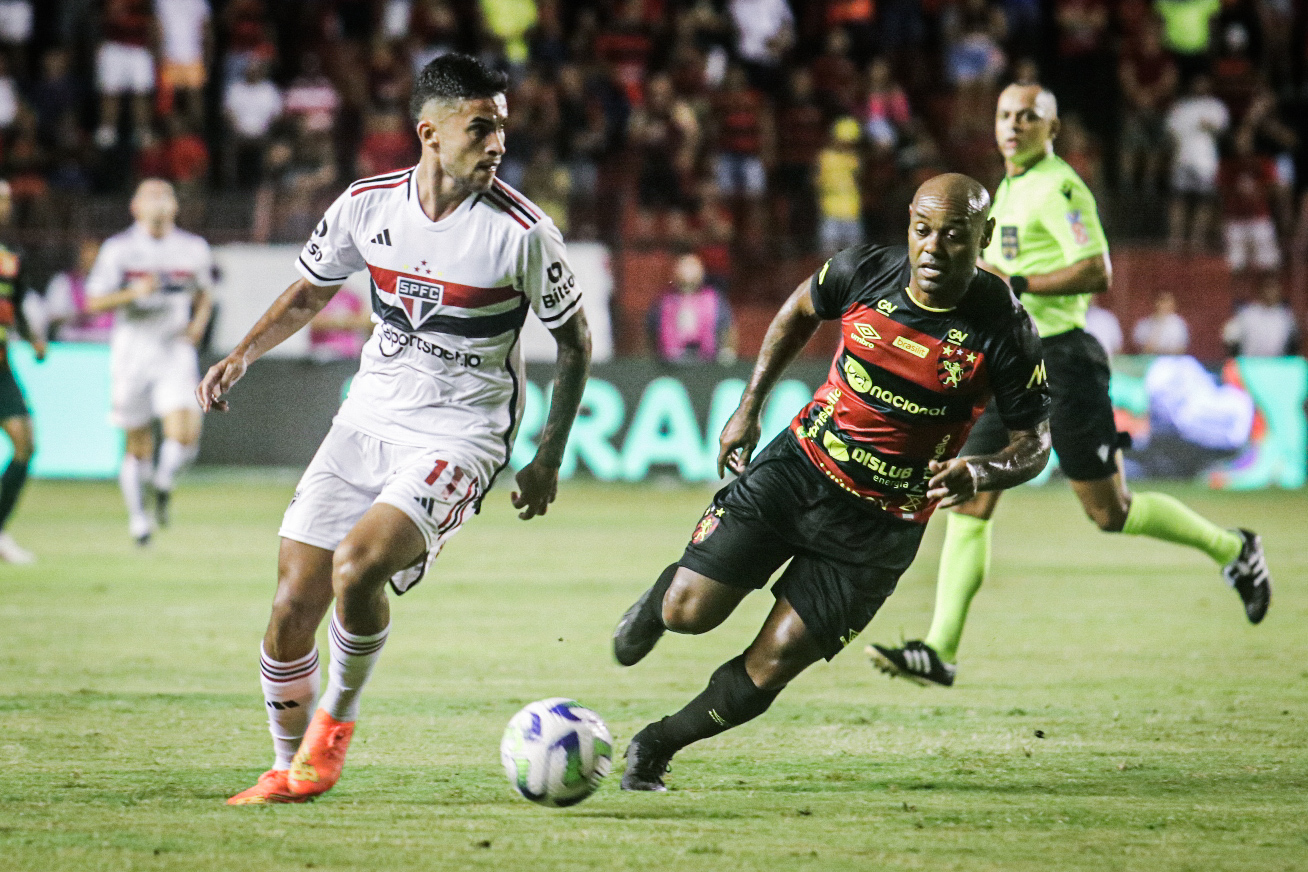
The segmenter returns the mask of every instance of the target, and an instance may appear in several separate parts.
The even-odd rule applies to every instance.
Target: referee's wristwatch
[[[1022,275],[1011,275],[1009,278],[1009,284],[1014,294],[1020,297],[1029,290],[1029,284],[1027,278]]]

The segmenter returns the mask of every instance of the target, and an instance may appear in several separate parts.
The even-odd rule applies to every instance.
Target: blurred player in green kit
[[[1054,154],[1053,142],[1060,128],[1054,94],[1036,85],[1011,85],[1000,94],[995,117],[996,140],[1005,162],[1005,177],[995,195],[991,215],[997,226],[979,266],[1004,278],[1029,312],[1040,334],[1051,397],[1051,434],[1058,459],[1088,517],[1103,531],[1147,536],[1200,549],[1221,566],[1224,578],[1240,595],[1249,622],[1261,622],[1270,601],[1271,583],[1259,537],[1246,530],[1224,530],[1168,495],[1130,492],[1123,480],[1118,454],[1123,442],[1116,429],[1109,394],[1110,371],[1105,350],[1083,327],[1092,294],[1108,290],[1112,278],[1108,249],[1092,193],[1070,166]],[[906,642],[901,648],[870,644],[866,650],[881,671],[925,684],[953,685],[957,650],[970,603],[986,576],[990,561],[992,516],[1002,492],[993,491],[980,494],[949,512],[932,624],[925,639]],[[991,453],[1008,438],[992,407],[979,419],[960,456]]]

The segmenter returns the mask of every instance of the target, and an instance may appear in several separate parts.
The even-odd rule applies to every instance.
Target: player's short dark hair
[[[445,101],[457,101],[488,98],[506,92],[508,85],[508,77],[504,72],[490,69],[473,56],[457,53],[449,53],[432,60],[420,72],[415,83],[410,102],[410,113],[416,123],[427,102],[433,99]]]

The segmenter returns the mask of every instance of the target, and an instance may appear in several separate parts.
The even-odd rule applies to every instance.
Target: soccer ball
[[[503,735],[500,748],[501,760],[510,784],[517,793],[528,800],[547,807],[565,807],[577,804],[592,794],[612,767],[612,738],[607,726],[595,712],[570,699],[552,698],[530,703],[511,719]]]

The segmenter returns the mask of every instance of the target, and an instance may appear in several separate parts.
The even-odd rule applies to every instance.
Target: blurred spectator
[[[1154,313],[1137,321],[1132,336],[1135,345],[1140,353],[1162,355],[1184,355],[1188,346],[1189,336],[1188,328],[1184,320],[1177,312],[1175,297],[1169,292],[1162,292],[1156,296]]]
[[[695,250],[712,282],[720,286],[726,287],[732,274],[733,262],[732,251],[735,238],[735,226],[731,209],[723,200],[714,180],[710,177],[701,181],[698,187],[698,202],[691,221],[692,239]]]
[[[1100,195],[1101,168],[1101,154],[1095,139],[1089,132],[1077,114],[1070,112],[1062,116],[1062,121],[1056,144],[1057,154],[1066,161],[1096,195]]]
[[[1104,348],[1110,358],[1120,354],[1124,345],[1124,336],[1119,320],[1111,310],[1100,305],[1102,295],[1095,295],[1086,314],[1086,332],[1090,333]]]
[[[558,122],[557,154],[569,171],[570,213],[574,235],[579,232],[587,238],[595,236],[595,202],[599,185],[599,165],[606,148],[606,122],[602,106],[597,97],[589,92],[578,65],[568,64],[560,68],[558,75]]]
[[[698,122],[689,104],[674,93],[670,79],[664,73],[652,77],[646,88],[645,104],[632,113],[630,139],[640,156],[640,166],[637,184],[638,201],[642,214],[643,231],[648,233],[650,221],[660,213],[684,210],[689,206],[689,188],[700,137]]]
[[[875,42],[874,15],[876,8],[875,0],[826,0],[825,6],[824,23],[826,31],[844,30],[849,37],[853,56],[857,63],[864,64],[871,53]]]
[[[544,72],[548,75],[553,75],[563,65],[568,62],[568,47],[560,16],[557,0],[541,0],[537,8],[537,20],[526,35],[527,52],[531,66]]]
[[[209,153],[204,141],[182,116],[173,116],[162,122],[163,136],[153,136],[137,154],[137,176],[141,178],[157,177],[167,179],[177,187],[178,199],[184,206],[196,199],[191,196],[200,194],[199,187],[207,175],[209,167]]]
[[[1249,356],[1272,357],[1298,354],[1300,346],[1300,335],[1294,314],[1282,299],[1280,277],[1268,274],[1259,285],[1258,297],[1242,306],[1233,318],[1227,321],[1222,330],[1222,339],[1229,353],[1234,356]]]
[[[1161,24],[1149,17],[1123,53],[1118,68],[1119,82],[1123,98],[1121,126],[1119,181],[1124,190],[1131,190],[1138,184],[1145,193],[1156,192],[1167,145],[1165,114],[1177,92],[1179,76],[1176,64],[1163,49],[1161,39]]]
[[[1208,71],[1208,57],[1211,35],[1210,21],[1221,9],[1221,0],[1155,0],[1154,9],[1163,22],[1164,44],[1176,59],[1183,79],[1187,80],[1195,75]]]
[[[0,0],[0,47],[16,69],[25,69],[27,59],[26,48],[33,36],[34,24],[34,10],[31,0]]]
[[[666,363],[683,364],[714,362],[729,363],[735,360],[735,340],[730,309],[725,299],[717,289],[705,282],[704,267],[697,255],[691,253],[680,256],[674,265],[674,279],[670,287],[650,308],[647,324],[652,345],[658,358]]]
[[[482,16],[489,33],[494,34],[503,46],[504,55],[512,65],[519,66],[526,62],[528,55],[526,36],[537,20],[537,7],[536,0],[479,0]]]
[[[784,133],[777,138],[777,163],[774,188],[777,231],[800,243],[804,251],[811,247],[816,226],[816,196],[815,177],[818,155],[826,141],[827,127],[824,111],[816,100],[809,71],[801,67],[792,72],[788,91],[777,111],[776,129]]]
[[[357,158],[357,174],[362,178],[410,167],[418,161],[418,143],[408,124],[408,115],[398,108],[381,110],[369,113],[365,124],[366,131]]]
[[[823,52],[811,64],[814,91],[828,113],[834,115],[854,114],[856,107],[858,80],[858,70],[849,56],[850,42],[845,30],[835,30],[826,35]]]
[[[100,243],[93,239],[83,239],[78,248],[77,262],[72,268],[56,274],[47,285],[45,293],[46,314],[49,321],[49,337],[52,341],[108,343],[113,322],[113,312],[89,314],[86,309],[87,296],[85,282],[99,252]]]
[[[96,145],[103,149],[112,148],[118,140],[121,104],[124,99],[130,100],[133,137],[138,140],[147,135],[151,109],[150,98],[155,86],[155,63],[152,49],[155,39],[156,24],[149,0],[106,0],[103,24],[104,39],[97,51],[96,62],[97,89],[100,95],[100,125],[96,134]]]
[[[1166,125],[1173,142],[1172,200],[1169,212],[1169,242],[1176,250],[1188,243],[1193,248],[1202,248],[1206,243],[1211,226],[1219,165],[1218,138],[1229,126],[1229,114],[1224,104],[1211,94],[1211,79],[1204,73],[1193,78],[1186,96],[1176,102],[1167,115]]]
[[[28,106],[20,104],[0,169],[0,173],[10,184],[15,216],[23,225],[39,224],[48,214],[49,205],[47,201],[48,185],[46,174],[50,168],[50,153],[44,148],[39,140],[35,115]]]
[[[372,330],[370,310],[366,308],[358,295],[348,287],[341,287],[322,310],[309,323],[310,354],[316,361],[356,360]]]
[[[719,188],[726,197],[742,197],[751,202],[758,202],[766,192],[767,168],[771,163],[774,143],[771,112],[766,96],[751,85],[744,68],[733,64],[728,70],[723,89],[715,98],[713,115],[715,123],[715,172]]]
[[[53,49],[42,55],[40,76],[32,89],[31,102],[37,117],[38,131],[43,142],[48,145],[55,144],[57,133],[66,119],[71,118],[74,124],[79,124],[78,113],[83,95],[83,90],[78,80],[71,72],[68,52],[62,49]]]
[[[223,9],[222,16],[225,46],[222,83],[224,88],[244,78],[246,65],[256,59],[266,59],[274,56],[273,42],[269,37],[268,13],[262,0],[228,0]]]
[[[861,218],[859,153],[860,127],[856,119],[845,117],[837,120],[832,126],[828,143],[818,157],[819,240],[821,252],[828,256],[844,248],[859,244],[863,241]]]
[[[786,81],[782,63],[794,42],[794,18],[787,0],[729,0],[728,10],[737,32],[736,55],[745,66],[751,86],[770,94],[778,94]]]
[[[617,17],[597,34],[594,47],[595,56],[611,70],[611,75],[632,106],[639,106],[645,95],[654,41],[644,17],[643,0],[622,0]]]
[[[306,130],[313,133],[329,132],[333,130],[341,100],[337,89],[323,73],[319,55],[315,52],[308,52],[301,57],[301,72],[293,79],[286,90],[282,106],[285,115]]]
[[[1001,44],[1006,29],[1002,11],[983,0],[963,0],[959,7],[949,7],[945,25],[946,51],[945,61],[948,79],[955,89],[952,130],[960,138],[990,129],[995,97],[995,86],[1007,63]]]
[[[1092,133],[1099,138],[1107,138],[1112,130],[1114,109],[1113,64],[1110,42],[1110,14],[1108,0],[1055,0],[1054,16],[1057,30],[1055,76],[1061,111],[1078,114]]]
[[[1279,269],[1281,258],[1276,228],[1272,218],[1272,195],[1276,184],[1275,167],[1271,159],[1254,153],[1251,133],[1242,133],[1236,137],[1234,153],[1222,161],[1219,178],[1223,218],[1223,230],[1228,265],[1233,273],[1240,274],[1249,266],[1260,272],[1271,272]]]
[[[4,55],[0,55],[0,132],[7,133],[14,123],[18,113],[20,102],[20,97],[17,82],[12,74],[7,60]]]
[[[263,169],[264,157],[273,123],[282,115],[283,99],[279,88],[268,79],[265,61],[255,58],[246,65],[241,79],[228,85],[224,98],[224,111],[230,134],[226,165],[226,179],[240,187],[254,187],[259,183]]]
[[[369,55],[368,68],[369,98],[374,105],[393,106],[406,106],[412,85],[412,74],[406,61],[402,56],[398,44],[380,38],[374,41]],[[291,93],[296,85],[293,81],[287,93],[288,107],[293,103]],[[334,115],[336,107],[336,96],[333,88],[331,114]],[[306,63],[302,61],[302,77],[307,70]],[[325,81],[326,87],[331,88],[331,81]],[[315,63],[320,67],[315,55]]]
[[[527,166],[523,178],[523,193],[553,220],[561,233],[569,235],[568,205],[570,192],[570,179],[568,170],[557,162],[555,152],[551,146],[545,145],[537,149]]]
[[[415,0],[412,6],[409,30],[411,43],[409,53],[411,66],[415,77],[431,61],[456,49],[458,37],[458,20],[447,0]]]
[[[554,87],[533,70],[529,70],[508,97],[509,109],[505,133],[505,150],[498,176],[511,186],[521,188],[526,167],[531,161],[538,149],[552,143],[559,133],[559,107]]]
[[[868,92],[863,119],[865,135],[872,144],[883,151],[893,151],[898,144],[900,133],[910,123],[911,113],[907,97],[904,91],[894,79],[889,62],[885,58],[877,57],[870,63],[868,77]]]
[[[212,31],[209,0],[156,0],[155,8],[159,23],[162,61],[160,72],[161,103],[166,107],[164,114],[176,103],[192,122],[197,124],[203,120],[203,90],[207,80],[207,65],[212,49]]]

